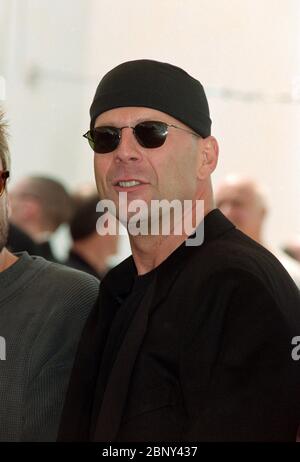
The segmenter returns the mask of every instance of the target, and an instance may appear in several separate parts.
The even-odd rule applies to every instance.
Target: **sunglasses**
[[[100,126],[90,130],[82,136],[87,138],[90,146],[95,153],[103,154],[112,152],[117,148],[121,140],[121,131],[125,128],[131,128],[138,143],[145,148],[152,149],[160,147],[165,143],[168,133],[169,126],[186,132],[201,138],[200,135],[184,128],[158,121],[145,121],[133,126],[126,126],[119,128],[111,126]]]
[[[9,171],[6,170],[2,171],[0,169],[0,198],[4,192],[6,185],[7,180],[9,176]]]

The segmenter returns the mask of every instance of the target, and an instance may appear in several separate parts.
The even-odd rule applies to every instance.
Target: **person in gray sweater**
[[[9,175],[9,155],[4,122],[0,113],[0,378],[0,441],[12,442],[19,441],[55,441],[57,436],[59,421],[80,335],[88,315],[95,304],[98,296],[99,281],[91,275],[65,267],[59,264],[49,262],[40,257],[31,257],[25,252],[13,255],[6,247],[8,231],[8,211],[6,181]]]

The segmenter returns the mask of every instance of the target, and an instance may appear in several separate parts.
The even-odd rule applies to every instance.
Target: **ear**
[[[217,141],[212,135],[208,137],[200,140],[199,149],[199,164],[197,172],[197,176],[199,180],[204,180],[210,176],[215,169],[218,161],[219,147]]]

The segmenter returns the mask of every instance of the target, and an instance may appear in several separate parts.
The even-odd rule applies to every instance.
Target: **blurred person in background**
[[[86,319],[97,299],[99,281],[92,276],[52,262],[47,261],[40,257],[30,257],[27,252],[13,254],[6,248],[8,233],[8,200],[6,188],[6,181],[9,175],[9,153],[6,135],[6,127],[0,114],[0,335],[1,339],[0,382],[0,442],[36,441],[55,441],[61,412],[79,338]]]
[[[10,219],[13,224],[17,226],[31,237],[38,246],[39,255],[49,260],[55,261],[56,259],[53,253],[50,242],[53,235],[61,225],[70,221],[73,210],[72,200],[65,188],[59,181],[51,178],[40,176],[30,176],[18,181],[12,188],[9,194],[11,206],[11,215]]]
[[[283,251],[292,258],[296,261],[300,263],[300,236],[295,236],[295,237],[291,239],[287,242],[283,248]]]
[[[91,194],[88,190],[84,190],[81,195],[77,193],[74,197],[74,213],[70,223],[70,232],[73,242],[68,258],[64,264],[89,273],[100,279],[102,279],[106,273],[110,268],[110,258],[117,253],[118,247],[118,235],[108,235],[102,236],[98,234],[96,227],[97,221],[101,215],[96,211],[96,207],[99,201],[98,193]]]
[[[300,290],[300,266],[290,257],[280,249],[276,249],[269,246],[265,243],[263,235],[265,221],[268,213],[266,194],[260,184],[252,179],[244,177],[240,175],[230,175],[221,182],[216,190],[216,205],[228,219],[232,221],[236,226],[240,230],[260,244],[267,248],[275,255],[289,273]]]
[[[15,225],[9,222],[9,229],[8,234],[7,247],[12,253],[24,251],[28,252],[31,255],[40,255],[41,251],[38,244],[34,242],[29,235],[24,232],[19,228]]]

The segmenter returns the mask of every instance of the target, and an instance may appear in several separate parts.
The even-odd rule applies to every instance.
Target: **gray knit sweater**
[[[45,260],[40,257],[31,257],[26,253],[21,253],[16,263],[0,274],[0,359],[0,422],[0,441],[55,441],[64,399],[80,335],[85,321],[97,298],[99,285],[99,281],[92,276]]]

